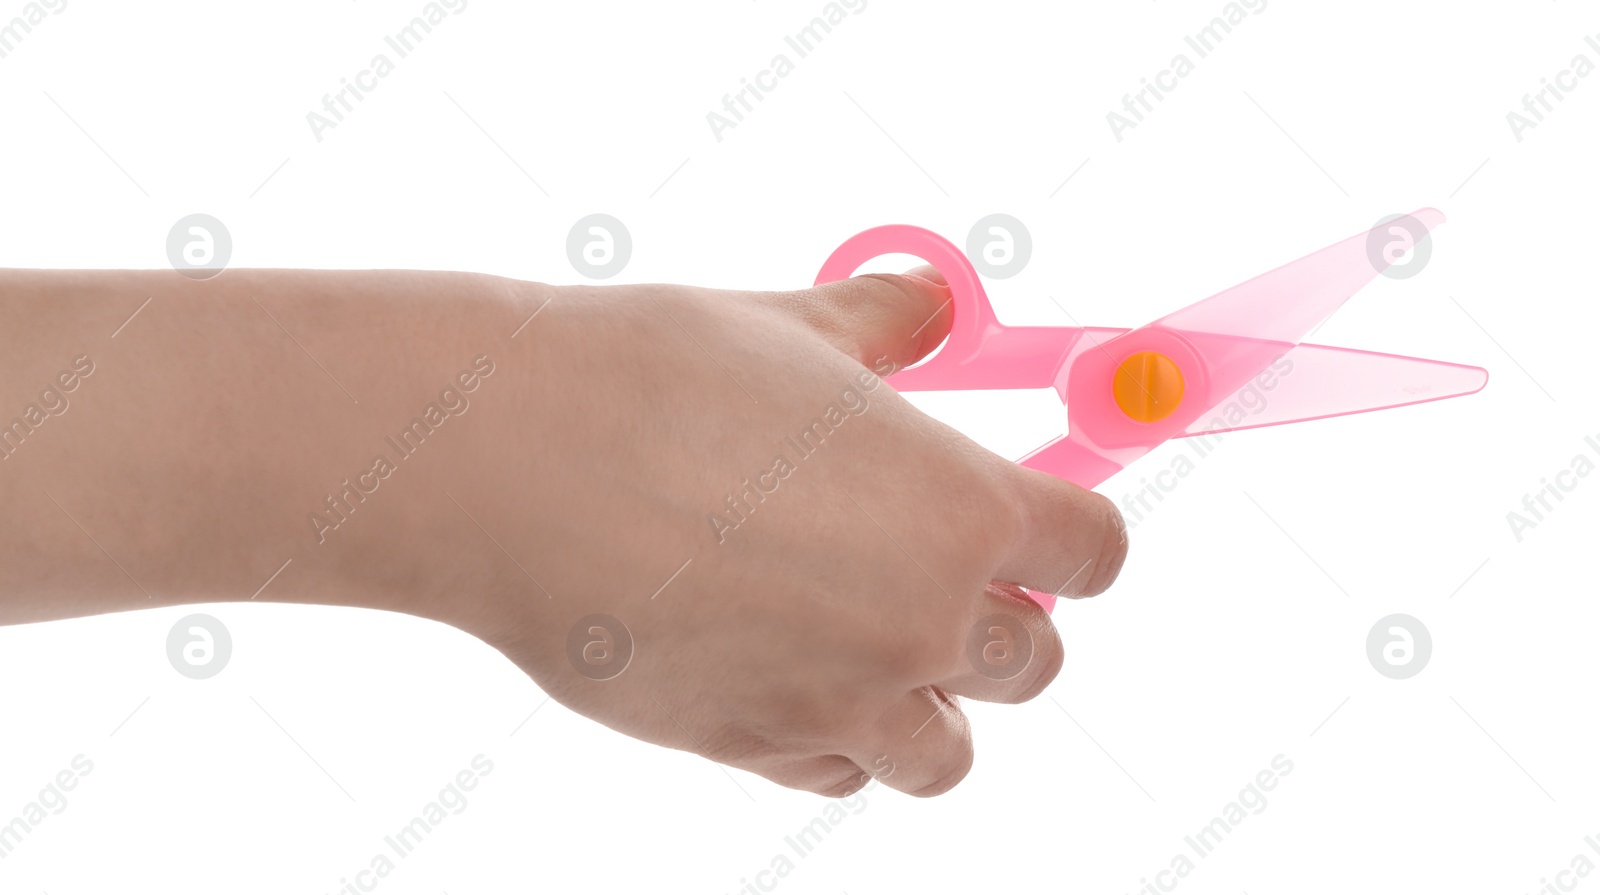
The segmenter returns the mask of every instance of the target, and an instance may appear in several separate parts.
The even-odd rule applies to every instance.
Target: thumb
[[[951,292],[943,277],[926,265],[901,274],[867,274],[813,288],[804,293],[805,319],[842,351],[882,375],[909,366],[935,350],[948,335],[953,321]]]

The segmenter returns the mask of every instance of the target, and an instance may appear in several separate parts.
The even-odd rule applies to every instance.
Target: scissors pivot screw
[[[1154,422],[1165,418],[1177,410],[1182,400],[1185,387],[1184,378],[1176,362],[1165,355],[1154,351],[1140,351],[1129,356],[1118,366],[1113,381],[1113,396],[1117,405],[1125,415],[1138,422]]]

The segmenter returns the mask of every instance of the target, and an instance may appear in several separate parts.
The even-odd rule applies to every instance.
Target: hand
[[[407,612],[458,626],[502,650],[560,702],[627,734],[751,770],[784,785],[836,796],[856,790],[872,775],[913,795],[937,795],[960,781],[972,763],[971,734],[954,696],[1018,703],[1040,693],[1062,666],[1062,645],[1047,616],[1020,587],[1084,597],[1108,587],[1126,555],[1123,521],[1105,498],[1001,459],[912,407],[877,378],[930,352],[950,329],[949,293],[929,269],[907,276],[866,276],[795,293],[734,293],[671,286],[557,287],[449,272],[236,270],[200,281],[154,271],[1,271],[0,379],[69,390],[71,399],[47,391],[6,443],[0,517],[0,624],[217,600],[337,603]]]
[[[519,454],[516,473],[476,498],[500,500],[483,521],[513,555],[538,557],[506,572],[506,587],[473,630],[521,666],[558,701],[621,732],[758,773],[780,784],[830,796],[853,793],[873,777],[915,796],[937,795],[959,783],[974,761],[970,728],[955,696],[1014,704],[1040,694],[1062,667],[1062,644],[1047,614],[1017,586],[1088,597],[1110,585],[1126,556],[1125,528],[1115,506],[1099,495],[1006,461],[917,410],[877,378],[929,354],[950,329],[949,290],[925,267],[908,276],[866,276],[795,293],[736,293],[664,285],[559,290],[530,329],[535,388],[495,437]]]

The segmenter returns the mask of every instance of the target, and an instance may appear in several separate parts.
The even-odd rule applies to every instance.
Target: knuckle
[[[906,301],[906,293],[894,275],[867,274],[819,286],[802,294],[807,297],[806,305],[814,325],[848,328],[853,322],[865,317],[870,318],[886,307],[892,308],[898,303]]]
[[[907,277],[896,274],[872,273],[853,278],[850,282],[859,284],[862,291],[862,297],[878,301],[895,303],[902,302],[915,304],[920,301],[920,288]]]
[[[927,281],[897,274],[875,274],[854,277],[845,296],[855,304],[857,316],[866,316],[891,330],[895,337],[895,349],[885,358],[897,368],[909,365],[939,345],[948,333],[948,323],[937,323],[940,307],[929,292]]]

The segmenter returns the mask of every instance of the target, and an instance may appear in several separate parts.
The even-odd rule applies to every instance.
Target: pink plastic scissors
[[[1478,392],[1487,382],[1487,371],[1480,367],[1300,342],[1310,331],[1396,259],[1372,250],[1373,231],[1365,231],[1135,329],[1090,327],[1004,326],[997,319],[972,264],[956,246],[931,231],[906,224],[870,228],[846,241],[826,260],[816,279],[817,285],[851,277],[864,262],[883,254],[910,254],[932,264],[950,284],[954,319],[948,341],[926,362],[891,375],[887,382],[900,391],[1053,388],[1068,407],[1068,431],[1017,461],[1089,489],[1169,439],[1290,423],[1415,404]],[[1418,240],[1445,220],[1441,212],[1427,207],[1406,217],[1405,225]],[[1213,410],[1246,399],[1254,411],[1241,421],[1214,414]],[[1054,608],[1055,595],[1029,591],[1047,609]],[[1264,407],[1259,405],[1266,376],[1273,381]]]

